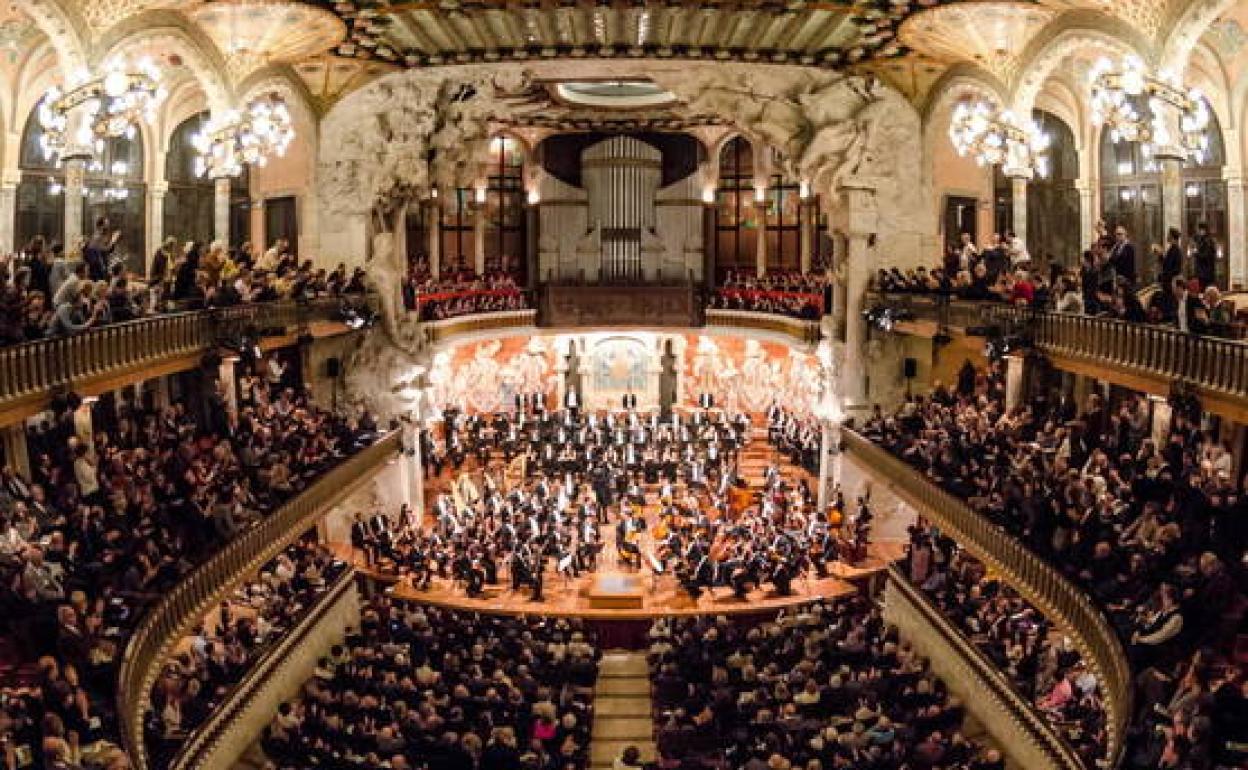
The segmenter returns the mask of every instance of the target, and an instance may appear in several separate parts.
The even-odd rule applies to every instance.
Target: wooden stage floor
[[[462,587],[440,578],[434,578],[428,590],[418,590],[407,580],[366,565],[362,555],[343,544],[336,545],[340,558],[350,559],[360,572],[390,586],[388,592],[395,598],[460,610],[505,614],[534,614],[556,617],[579,617],[587,619],[632,621],[656,618],[710,614],[753,614],[772,613],[821,599],[848,596],[858,591],[853,583],[869,579],[902,555],[904,544],[896,542],[872,543],[867,559],[860,565],[852,566],[839,563],[829,565],[830,577],[820,580],[813,575],[793,582],[793,594],[781,597],[768,587],[751,592],[745,600],[736,598],[729,587],[720,587],[704,592],[696,601],[685,592],[671,575],[655,576],[648,570],[637,571],[602,563],[597,575],[636,575],[642,589],[642,607],[638,609],[603,609],[591,607],[588,594],[596,575],[586,575],[569,582],[548,566],[542,601],[534,602],[528,587],[513,592],[504,574],[499,586],[487,587],[487,594],[477,598],[468,598]],[[603,549],[605,558],[611,549]]]
[[[687,594],[672,575],[654,576],[647,567],[639,571],[616,564],[615,527],[609,524],[601,529],[603,546],[596,573],[566,582],[548,559],[542,602],[532,602],[530,588],[512,591],[506,574],[480,598],[469,598],[462,587],[435,577],[429,590],[416,590],[409,581],[367,565],[363,557],[345,544],[335,546],[340,558],[350,559],[360,572],[390,586],[389,592],[396,598],[469,611],[510,614],[537,614],[558,617],[579,617],[594,620],[639,621],[653,618],[712,614],[755,614],[772,613],[821,599],[851,595],[859,589],[853,584],[866,582],[904,554],[904,541],[884,538],[868,547],[868,557],[856,566],[838,562],[828,565],[829,578],[819,579],[812,574],[793,581],[791,596],[779,596],[769,586],[751,592],[746,599],[737,599],[727,585],[706,591],[696,601]],[[765,420],[755,415],[753,439],[741,450],[738,472],[753,487],[760,488],[768,464],[776,464],[789,479],[805,478],[813,487],[817,480],[795,465],[766,442]],[[597,576],[633,576],[641,589],[641,609],[604,609],[592,607],[588,594]],[[456,473],[446,469],[441,475],[425,478],[425,498],[430,508],[437,493],[448,487]],[[642,509],[650,527],[657,521],[657,504],[648,504]],[[463,467],[478,483],[480,470],[473,457]],[[495,452],[488,463],[501,476],[504,462]],[[657,485],[646,485],[648,500],[656,499]],[[647,538],[643,538],[642,549],[647,550]]]

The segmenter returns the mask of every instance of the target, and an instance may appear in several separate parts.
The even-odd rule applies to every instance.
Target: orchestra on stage
[[[770,588],[781,597],[793,594],[793,583],[810,575],[828,577],[828,566],[838,560],[854,563],[865,558],[872,514],[865,498],[849,514],[839,488],[830,495],[829,505],[820,510],[805,474],[773,459],[753,487],[740,475],[740,455],[753,438],[750,414],[717,408],[710,394],[699,397],[696,409],[640,410],[634,394],[624,394],[618,410],[585,410],[572,390],[560,409],[548,410],[540,397],[517,396],[511,413],[467,414],[451,407],[443,410],[441,420],[421,431],[421,451],[427,479],[438,479],[449,467],[451,480],[435,497],[427,517],[405,507],[396,519],[383,512],[358,516],[352,527],[352,546],[370,562],[404,576],[416,590],[428,590],[435,576],[476,598],[496,584],[531,592],[532,601],[541,601],[547,579],[570,581],[597,570],[609,548],[613,568],[671,577],[694,600],[710,589],[726,588],[743,600],[753,590]],[[818,433],[806,422],[777,404],[766,413],[771,451],[817,473]]]

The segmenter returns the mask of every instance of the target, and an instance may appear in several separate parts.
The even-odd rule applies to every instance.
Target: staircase
[[[590,744],[590,770],[608,770],[626,747],[635,746],[640,750],[642,760],[647,762],[656,760],[656,749],[653,737],[653,706],[650,692],[649,671],[644,652],[615,650],[605,653],[601,661],[594,692],[594,724]]]

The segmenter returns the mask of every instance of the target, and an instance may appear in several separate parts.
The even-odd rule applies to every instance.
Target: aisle
[[[594,691],[594,725],[590,742],[591,770],[609,770],[616,759],[627,746],[637,746],[644,761],[654,761],[656,752],[653,736],[653,723],[649,673],[644,652],[630,652],[615,650],[604,653]]]

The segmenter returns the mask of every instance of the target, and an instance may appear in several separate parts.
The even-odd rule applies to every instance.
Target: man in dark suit
[[[1115,243],[1111,251],[1110,258],[1111,263],[1117,275],[1126,278],[1130,286],[1135,287],[1137,280],[1135,247],[1129,239],[1126,228],[1119,224],[1115,230]]]
[[[1194,248],[1193,261],[1194,275],[1199,282],[1202,290],[1216,283],[1217,244],[1209,232],[1208,226],[1204,221],[1197,224],[1197,234],[1194,240]]]
[[[1173,284],[1173,279],[1182,273],[1183,253],[1180,246],[1181,232],[1176,228],[1171,227],[1168,231],[1167,237],[1168,245],[1161,262],[1158,280],[1159,288],[1164,291]]]

